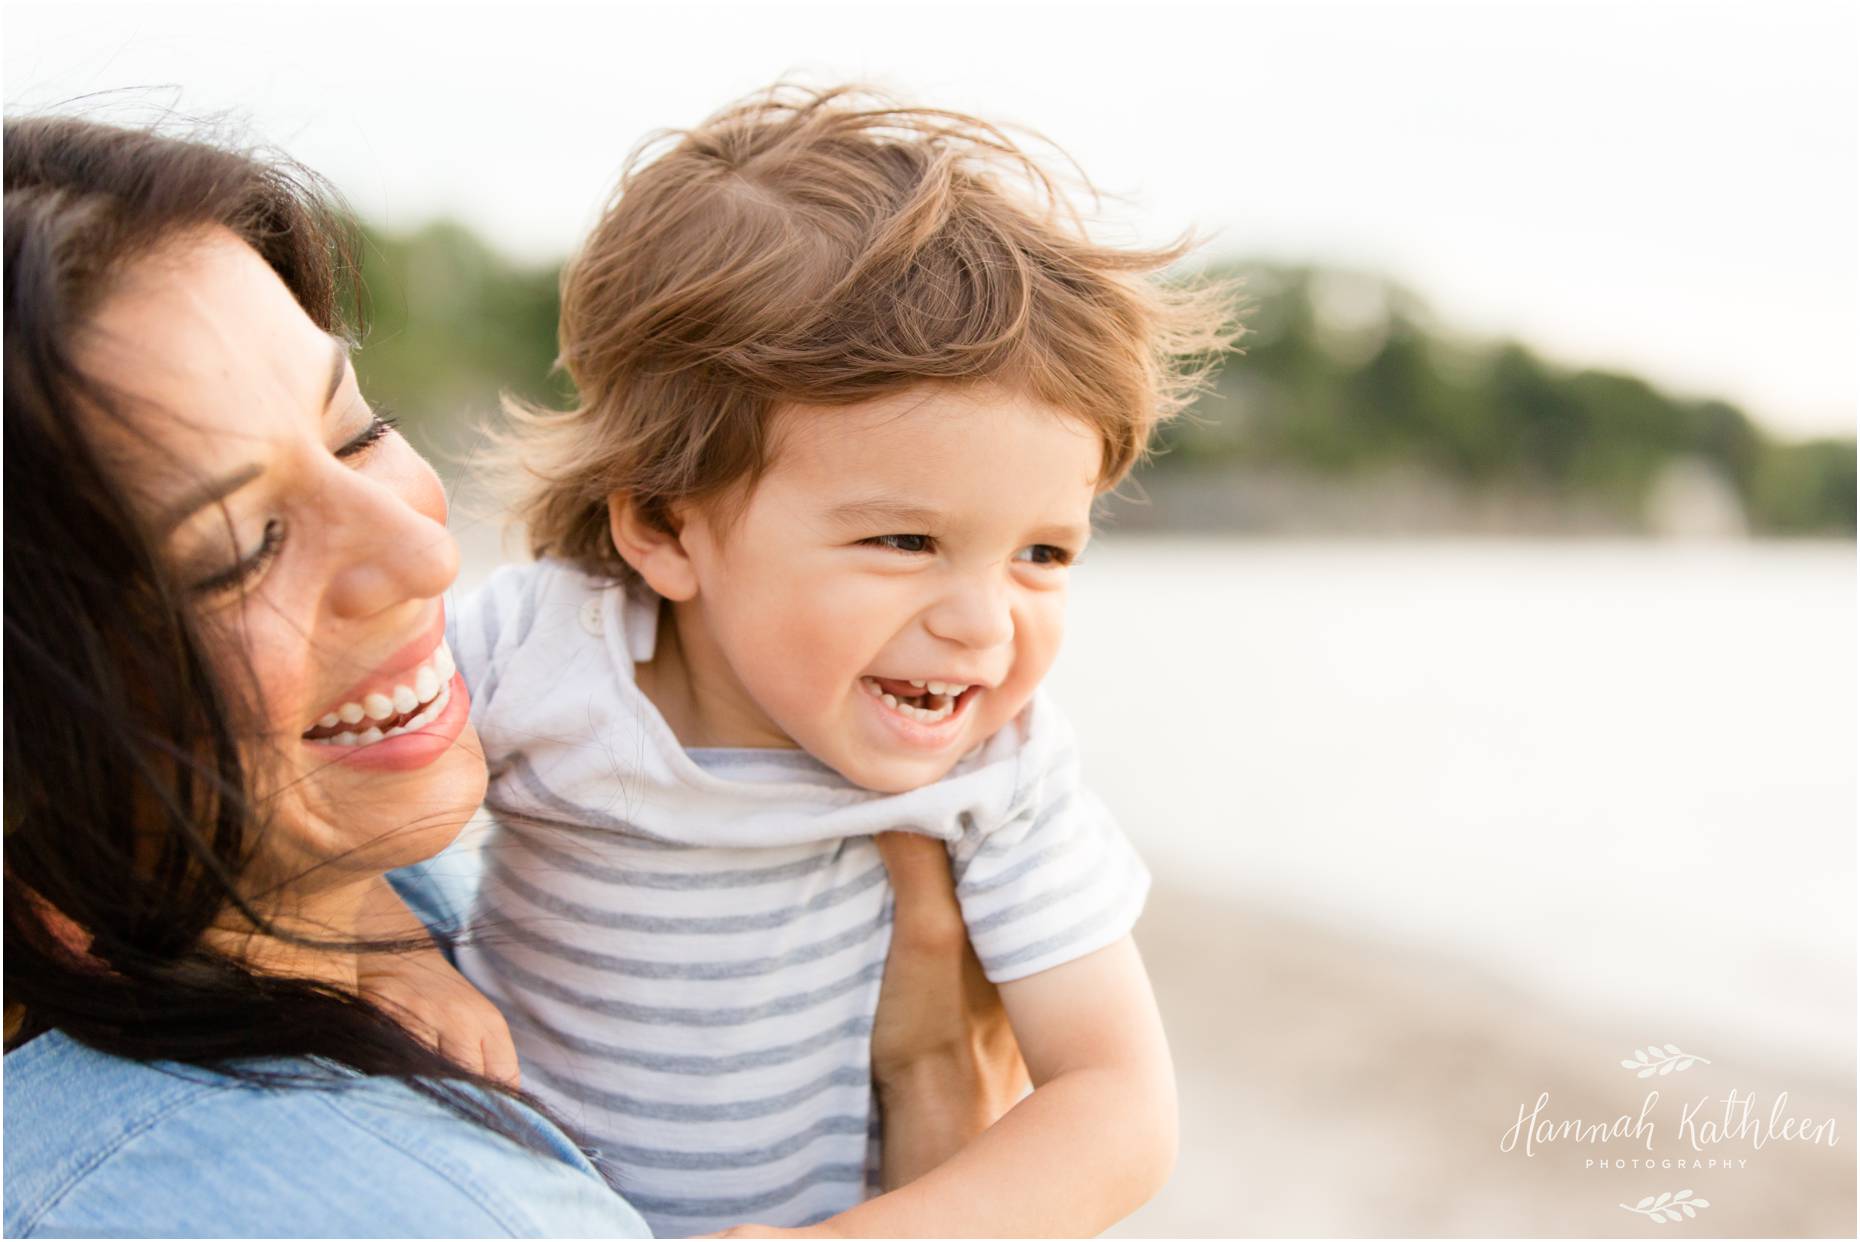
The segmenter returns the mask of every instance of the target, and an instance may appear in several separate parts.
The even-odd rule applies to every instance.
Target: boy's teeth
[[[413,689],[419,703],[429,700],[438,693],[440,681],[435,671],[424,664],[416,673]]]
[[[386,720],[397,714],[392,700],[380,693],[371,693],[362,700],[362,706],[367,716],[377,720]]]
[[[887,691],[874,679],[862,676],[860,683],[867,693],[880,700],[888,708],[912,719],[932,725],[948,718],[955,710],[956,700],[969,687],[950,683],[910,681],[910,685],[925,689],[927,696],[939,696],[943,698],[941,705],[934,708],[920,706],[900,699]]]
[[[338,710],[336,714],[341,722],[352,724],[359,723],[367,713],[360,703],[352,702],[346,702]]]

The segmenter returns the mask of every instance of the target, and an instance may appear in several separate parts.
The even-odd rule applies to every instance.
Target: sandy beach
[[[1175,1052],[1182,1102],[1182,1155],[1168,1188],[1110,1236],[1484,1236],[1633,1237],[1670,1232],[1691,1236],[1853,1237],[1855,1230],[1854,1086],[1851,1065],[1817,1068],[1746,1049],[1713,1047],[1708,1064],[1642,1081],[1618,1062],[1663,1033],[1642,1022],[1604,1023],[1545,1005],[1499,978],[1457,962],[1305,922],[1294,915],[1207,900],[1159,884],[1138,931]],[[1832,1142],[1724,1140],[1696,1152],[1680,1124],[1682,1109],[1702,1099],[1690,1135],[1709,1117],[1722,1120],[1722,1097],[1734,1090],[1757,1099],[1751,1115],[1767,1123],[1776,1095],[1786,1091],[1785,1115],[1833,1122]],[[1610,1122],[1624,1112],[1639,1120],[1646,1092],[1656,1089],[1653,1147],[1620,1139],[1601,1146],[1568,1140],[1502,1152],[1504,1134],[1544,1091],[1551,1096],[1544,1118]],[[1655,1223],[1617,1205],[1684,1189],[1711,1204],[1678,1224]],[[1602,1160],[1685,1160],[1685,1168],[1584,1168]],[[1693,1169],[1693,1160],[1730,1162],[1730,1167]]]

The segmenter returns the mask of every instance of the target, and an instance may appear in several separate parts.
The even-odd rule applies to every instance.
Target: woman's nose
[[[330,585],[328,606],[339,615],[352,618],[370,617],[407,601],[438,598],[457,578],[460,559],[458,545],[446,527],[443,487],[429,469],[422,468],[425,479],[409,480],[411,487],[397,487],[353,477],[358,486],[346,490],[337,527],[331,534],[330,546],[339,563]]]
[[[984,579],[968,579],[953,586],[926,615],[925,625],[934,636],[975,649],[986,649],[1004,645],[1014,639],[1015,627],[1007,584],[991,576]]]

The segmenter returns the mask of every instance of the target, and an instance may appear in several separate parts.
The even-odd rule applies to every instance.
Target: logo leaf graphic
[[[1701,1198],[1692,1198],[1692,1190],[1688,1188],[1675,1192],[1665,1192],[1657,1196],[1647,1196],[1631,1207],[1625,1203],[1618,1204],[1622,1209],[1642,1215],[1652,1222],[1662,1224],[1696,1217],[1697,1210],[1710,1207],[1709,1201]]]
[[[1683,1072],[1698,1064],[1712,1064],[1709,1060],[1696,1054],[1686,1053],[1675,1044],[1668,1043],[1663,1045],[1651,1044],[1647,1049],[1635,1048],[1633,1060],[1623,1059],[1619,1062],[1622,1068],[1635,1071],[1637,1078],[1644,1079],[1656,1075],[1665,1076],[1677,1071]]]

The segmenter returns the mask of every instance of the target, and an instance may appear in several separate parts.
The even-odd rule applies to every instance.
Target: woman
[[[343,335],[345,228],[308,177],[216,147],[61,118],[6,124],[6,228],[6,1229],[9,1234],[625,1235],[644,1228],[560,1127],[517,1090],[495,1033],[476,1048],[412,1029],[365,994],[384,949],[429,953],[423,935],[382,942],[401,906],[385,876],[441,851],[477,807],[486,779],[460,680],[438,686],[398,737],[347,749],[306,738],[330,706],[435,659],[457,557],[437,476],[360,397]],[[1003,1019],[966,946],[936,842],[886,842],[900,909],[873,1048],[887,1130],[887,1181],[929,1169],[1011,1102],[1021,1074]],[[438,933],[456,929],[456,914],[412,871],[396,880]]]

